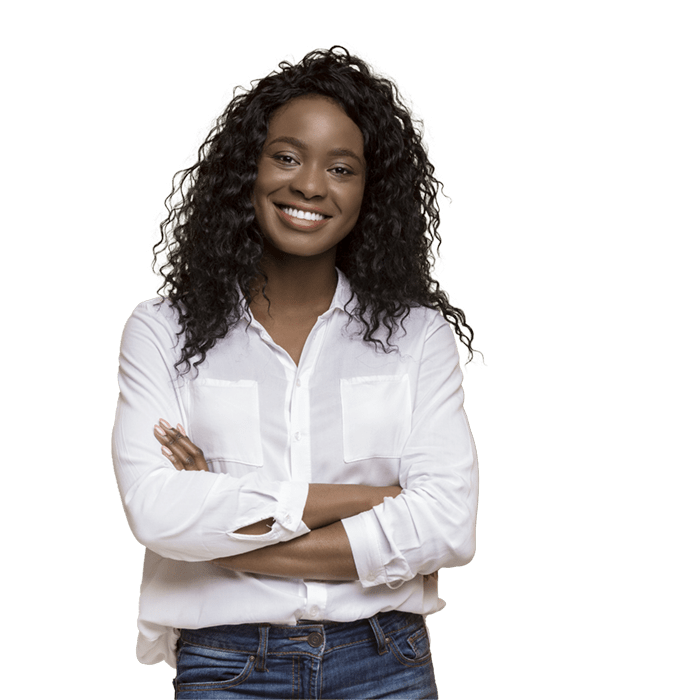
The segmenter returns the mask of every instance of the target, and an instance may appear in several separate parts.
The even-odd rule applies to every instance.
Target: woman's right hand
[[[199,471],[209,471],[203,452],[186,436],[184,428],[180,424],[173,429],[167,421],[160,419],[159,424],[154,427],[154,435],[162,446],[161,450],[164,455],[178,470]]]

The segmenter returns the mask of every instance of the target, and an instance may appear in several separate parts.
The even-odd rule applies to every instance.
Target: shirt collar
[[[336,289],[328,311],[336,309],[345,310],[345,307],[352,297],[352,290],[349,281],[342,271],[337,268],[336,269],[338,279]]]

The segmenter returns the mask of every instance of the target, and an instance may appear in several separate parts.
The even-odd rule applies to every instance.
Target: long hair
[[[414,122],[392,81],[375,75],[365,62],[338,46],[308,53],[298,64],[280,63],[279,70],[256,82],[250,90],[236,93],[198,151],[197,163],[174,176],[172,191],[165,203],[170,215],[161,223],[161,237],[154,247],[154,270],[160,253],[166,254],[166,263],[158,269],[165,279],[158,293],[170,300],[177,312],[184,340],[178,365],[188,370],[204,361],[207,353],[247,313],[252,283],[263,274],[260,266],[264,248],[263,236],[256,221],[252,198],[258,163],[271,117],[281,106],[295,98],[311,94],[332,98],[358,126],[364,138],[366,181],[361,212],[352,232],[338,245],[336,265],[348,278],[355,302],[345,307],[360,324],[363,340],[391,351],[391,340],[413,307],[424,306],[438,310],[451,325],[472,359],[473,332],[462,310],[453,306],[431,273],[434,260],[432,245],[440,246],[438,192],[442,185],[433,175],[434,169],[423,146],[420,122]]]

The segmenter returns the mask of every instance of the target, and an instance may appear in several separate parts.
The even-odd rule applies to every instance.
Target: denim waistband
[[[377,614],[369,618],[349,622],[300,620],[296,626],[268,624],[223,625],[196,629],[181,629],[179,644],[188,643],[226,650],[234,650],[248,653],[256,657],[255,669],[261,671],[266,669],[266,658],[271,644],[277,649],[284,648],[286,642],[295,644],[305,642],[306,653],[317,655],[331,647],[336,647],[363,638],[374,639],[378,654],[382,655],[387,652],[387,637],[410,625],[423,620],[422,615],[397,611],[391,611]]]

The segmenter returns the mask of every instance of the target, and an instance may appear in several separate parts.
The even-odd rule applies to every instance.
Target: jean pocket
[[[410,432],[411,424],[411,405],[409,375],[387,375],[341,379],[341,393],[344,459],[346,463],[375,458],[399,458]]]
[[[421,620],[420,622],[410,625],[395,633],[391,633],[388,637],[389,646],[393,654],[399,662],[405,665],[414,666],[425,664],[431,661],[431,654],[429,637],[425,623]]]
[[[263,460],[259,406],[258,382],[251,380],[233,381],[209,378],[194,380],[190,386],[189,416],[191,439],[203,452],[208,461],[236,462],[257,467],[262,466]]]
[[[253,671],[255,663],[255,656],[243,651],[232,651],[197,645],[189,643],[180,643],[178,647],[177,668],[177,675],[175,679],[175,687],[178,692],[188,692],[224,690],[238,686],[245,682]]]

